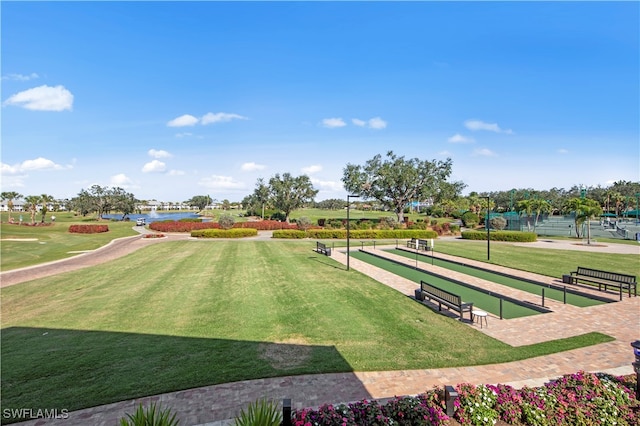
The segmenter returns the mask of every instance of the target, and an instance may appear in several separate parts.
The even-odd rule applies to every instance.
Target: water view
[[[134,223],[137,219],[141,218],[145,219],[146,223],[148,224],[152,222],[159,221],[171,220],[175,221],[188,218],[200,218],[201,216],[193,212],[159,212],[153,211],[146,214],[131,214],[127,215],[127,219]],[[122,214],[104,214],[101,218],[111,220],[122,220]],[[211,219],[202,216],[203,222]]]

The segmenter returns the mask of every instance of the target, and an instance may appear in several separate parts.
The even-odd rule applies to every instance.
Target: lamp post
[[[487,230],[487,260],[490,260],[490,216],[489,218],[490,210],[490,197],[488,196],[486,197],[487,201],[487,215],[485,223],[485,226]]]
[[[359,198],[359,196],[357,195],[347,195],[347,271],[349,271],[350,267],[350,214],[350,198]]]

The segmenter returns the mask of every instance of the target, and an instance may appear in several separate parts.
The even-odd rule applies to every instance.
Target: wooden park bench
[[[331,256],[331,248],[328,248],[324,243],[318,242],[317,243],[316,252],[323,254],[327,256]]]
[[[626,290],[630,298],[632,289],[633,289],[634,296],[637,296],[637,285],[636,276],[599,270],[582,267],[578,267],[576,271],[572,271],[568,277],[572,284],[578,284],[578,281],[586,282],[591,285],[598,285],[598,289],[601,291],[604,286],[604,291],[607,291],[607,287],[614,287],[619,289],[622,298],[622,291]]]
[[[432,300],[438,303],[438,310],[442,312],[442,305],[459,313],[459,319],[462,320],[464,312],[469,312],[469,317],[472,322],[473,320],[473,316],[472,312],[473,308],[473,303],[463,303],[460,296],[422,281],[420,283],[420,289],[416,289],[416,299],[421,301],[425,299]]]
[[[407,248],[413,248],[419,250],[426,250],[424,251],[430,250],[430,246],[427,240],[412,238],[410,238],[412,239],[407,241]]]

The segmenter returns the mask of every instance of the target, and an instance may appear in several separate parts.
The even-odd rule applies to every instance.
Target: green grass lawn
[[[506,362],[572,349],[611,340],[608,336],[595,333],[562,340],[514,348],[489,337],[457,321],[438,314],[386,286],[312,251],[314,242],[186,241],[156,244],[109,263],[0,289],[2,301],[2,408],[66,408],[72,410],[138,397],[217,383],[294,374],[448,367]]]
[[[490,263],[536,273],[543,275],[559,278],[580,266],[633,275],[640,278],[640,263],[638,255],[632,254],[617,254],[537,248],[522,246],[516,246],[511,243],[491,241],[490,246]],[[487,262],[487,241],[449,241],[435,240],[435,252],[447,254]]]
[[[46,226],[20,226],[7,223],[8,219],[7,212],[1,215],[0,233],[2,240],[0,247],[0,269],[4,271],[70,257],[75,255],[80,251],[93,250],[106,244],[112,240],[121,237],[138,235],[132,228],[136,223],[111,221],[99,221],[89,218],[75,217],[71,213],[55,212],[56,222]],[[105,224],[109,226],[109,232],[96,234],[73,234],[68,232],[69,226],[73,224],[99,224]],[[24,222],[30,222],[30,215],[22,213]],[[15,212],[11,214],[16,221],[20,213]],[[51,213],[46,216],[46,223],[50,223]],[[41,221],[38,214],[36,222]],[[23,241],[9,241],[13,239]]]

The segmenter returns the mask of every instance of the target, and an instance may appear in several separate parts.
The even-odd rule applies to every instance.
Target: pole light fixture
[[[347,271],[349,271],[350,267],[350,199],[353,198],[359,198],[359,196],[357,195],[347,195]]]
[[[487,231],[487,260],[490,260],[490,208],[490,197],[488,196],[486,197],[487,201],[487,213],[485,222],[485,226]]]

